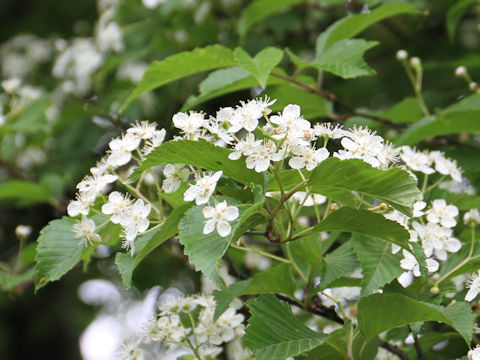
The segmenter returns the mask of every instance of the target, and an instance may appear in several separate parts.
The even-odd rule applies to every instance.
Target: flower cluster
[[[214,358],[223,352],[223,348],[221,345],[234,341],[244,335],[244,316],[238,313],[233,307],[229,307],[216,321],[214,320],[215,306],[215,301],[211,295],[198,295],[200,296],[180,297],[175,297],[168,302],[160,305],[158,315],[155,319],[151,321],[147,328],[146,341],[155,342],[161,342],[173,348],[178,347],[179,344],[191,349],[192,353],[198,356],[202,359]]]

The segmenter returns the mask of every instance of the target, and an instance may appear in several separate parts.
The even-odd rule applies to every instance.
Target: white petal
[[[478,294],[478,289],[473,287],[474,288],[469,289],[469,290],[466,295],[465,298],[466,301],[472,301]]]
[[[207,221],[206,220],[205,225],[203,230],[203,234],[208,234],[214,231],[215,227],[215,223],[216,223],[214,219],[212,219]]]
[[[221,237],[225,237],[229,235],[231,231],[231,227],[229,223],[226,221],[221,220],[217,222],[217,230],[219,234]]]
[[[239,214],[239,211],[237,207],[232,206],[228,206],[223,213],[223,216],[226,220],[231,221],[232,221],[238,218]]]
[[[259,173],[268,170],[270,164],[270,160],[268,159],[260,159],[260,160],[256,162],[255,169],[255,171]]]
[[[302,157],[292,157],[289,161],[289,166],[293,168],[294,169],[301,169],[305,167],[305,159]]]

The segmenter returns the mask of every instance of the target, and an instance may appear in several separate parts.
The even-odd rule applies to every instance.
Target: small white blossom
[[[108,174],[104,174],[106,175],[101,175],[87,176],[76,186],[79,191],[83,195],[87,194],[85,195],[91,198],[95,198],[104,191],[109,184],[114,182],[118,179],[118,175]]]
[[[81,242],[86,246],[89,244],[92,245],[92,242],[101,242],[101,237],[95,232],[96,226],[94,221],[84,216],[83,215],[81,221],[73,225],[73,231],[76,238],[82,238]]]
[[[467,286],[469,289],[465,297],[466,302],[467,301],[471,301],[476,298],[479,293],[480,289],[480,272],[476,273],[473,273],[471,279],[467,282]]]
[[[445,157],[444,153],[437,151],[432,151],[429,155],[435,165],[435,170],[441,174],[450,176],[454,181],[458,182],[462,182],[462,175],[460,170],[456,162]]]
[[[113,167],[118,167],[127,164],[131,159],[131,152],[135,150],[139,146],[141,139],[132,133],[128,133],[121,138],[117,138],[109,142],[109,146],[112,151],[108,157],[107,163]]]
[[[409,251],[404,250],[402,251],[404,258],[401,260],[400,265],[403,269],[412,271],[414,276],[418,278],[421,274],[420,269],[418,262],[414,256]],[[439,267],[439,263],[431,257],[426,259],[427,270],[431,273],[437,271]]]
[[[234,113],[229,121],[232,124],[228,130],[231,133],[235,133],[239,131],[243,128],[249,132],[253,132],[257,128],[258,124],[260,118],[262,118],[264,113],[267,114],[271,111],[267,107],[272,104],[267,100],[263,101],[254,99],[246,102],[240,101],[241,105],[235,109]]]
[[[465,224],[472,223],[476,224],[480,223],[480,213],[478,209],[474,208],[472,209],[471,209],[464,214],[463,220]]]
[[[80,214],[85,215],[89,215],[89,208],[93,203],[95,201],[95,197],[91,196],[88,192],[84,193],[79,193],[76,195],[76,199],[70,202],[67,207],[67,212],[69,216],[74,217]]]
[[[247,168],[251,169],[255,169],[258,173],[267,171],[270,165],[270,161],[279,161],[283,159],[284,155],[284,151],[281,150],[277,152],[277,148],[274,142],[269,140],[263,144],[259,144],[257,148],[253,149],[249,152],[246,160],[246,164]]]
[[[448,205],[444,199],[437,199],[432,202],[432,208],[426,212],[427,214],[427,220],[432,223],[439,223],[443,226],[448,228],[452,228],[456,225],[456,221],[455,217],[459,214],[457,206],[452,205]]]
[[[147,122],[149,121],[144,121],[138,122],[137,120],[133,126],[128,129],[127,128],[127,133],[130,133],[134,135],[138,138],[144,139],[144,140],[153,138],[156,131],[156,124],[152,123]]]
[[[172,120],[174,127],[180,129],[185,138],[192,140],[196,140],[200,137],[202,130],[207,124],[203,113],[190,112],[190,114],[182,113],[178,113],[173,116]]]
[[[298,202],[302,204],[303,202],[303,206],[308,207],[316,205],[320,205],[326,202],[327,198],[323,195],[319,194],[309,194],[306,199],[307,194],[306,192],[298,191],[292,197],[292,199],[294,199],[298,201]]]
[[[124,229],[123,235],[125,239],[123,246],[127,249],[132,248],[132,255],[133,257],[134,250],[133,243],[138,234],[144,232],[148,229],[149,225],[148,215],[150,214],[151,208],[151,204],[144,204],[143,199],[137,199],[134,204],[121,214],[119,221],[120,224]]]
[[[158,130],[154,131],[153,136],[146,141],[146,144],[142,150],[142,154],[146,155],[150,154],[153,150],[159,146],[164,142],[166,134],[166,130],[164,129],[160,129],[162,130]]]
[[[132,202],[128,194],[123,195],[119,192],[115,191],[110,193],[108,198],[108,202],[102,206],[102,213],[108,215],[112,215],[110,219],[113,223],[118,224],[121,222],[123,216],[128,209],[132,206]]]
[[[163,172],[165,179],[162,184],[162,189],[167,193],[172,193],[178,190],[182,182],[187,180],[189,176],[189,170],[182,164],[167,164],[164,169]]]
[[[289,158],[289,165],[294,169],[300,169],[305,168],[309,171],[313,170],[317,165],[329,157],[330,154],[328,150],[324,147],[315,150],[309,146],[297,146],[292,148],[292,153],[296,156]]]
[[[467,355],[467,359],[470,360],[480,360],[480,345],[477,345],[475,348],[469,351],[468,351]]]
[[[417,151],[413,149],[408,146],[402,146],[400,156],[401,160],[405,163],[407,167],[414,171],[419,171],[425,174],[432,174],[436,171],[431,167],[432,161],[426,153]]]
[[[184,200],[188,202],[195,200],[197,205],[200,205],[208,202],[209,199],[215,190],[218,181],[224,172],[219,171],[211,175],[207,175],[201,178],[197,178],[196,184],[190,184],[190,187],[184,193]]]
[[[233,221],[238,218],[239,214],[238,208],[234,206],[228,206],[226,201],[217,204],[215,207],[207,206],[203,208],[203,214],[205,218],[210,220],[206,220],[203,232],[204,234],[208,234],[214,231],[215,227],[220,237],[225,237],[229,235],[231,231],[231,226],[229,222]]]

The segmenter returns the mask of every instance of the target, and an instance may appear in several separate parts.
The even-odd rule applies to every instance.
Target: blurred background
[[[181,51],[216,43],[232,48],[240,44],[252,54],[269,45],[287,48],[305,58],[313,56],[316,37],[336,20],[347,15],[365,11],[387,1],[310,0],[269,16],[254,26],[244,39],[237,34],[238,16],[251,1],[241,0],[91,0],[75,1],[47,0],[1,0],[0,5],[0,77],[3,89],[0,93],[0,359],[111,359],[122,342],[140,331],[143,321],[151,315],[158,297],[179,291],[189,294],[200,289],[200,279],[174,248],[162,247],[147,257],[134,273],[135,287],[126,292],[123,288],[111,254],[120,248],[119,244],[100,248],[88,266],[78,266],[59,281],[50,284],[34,294],[32,265],[35,257],[35,241],[41,229],[51,220],[62,216],[78,182],[104,153],[109,140],[118,135],[134,120],[148,119],[171,131],[170,119],[196,90],[203,76],[194,76],[141,96],[120,116],[117,111],[151,62]],[[447,15],[455,0],[412,0],[407,2],[424,11],[426,16],[403,16],[391,18],[366,30],[361,37],[380,41],[381,45],[367,53],[367,62],[378,72],[376,76],[345,81],[330,75],[325,75],[324,86],[352,106],[366,109],[374,113],[381,113],[413,94],[407,77],[395,57],[396,50],[402,49],[423,59],[425,98],[431,108],[447,106],[470,92],[465,82],[454,76],[453,71],[459,65],[466,66],[473,77],[480,75],[480,33],[478,3],[470,2],[458,15],[453,25],[447,22]],[[471,181],[478,182],[479,176],[473,149],[454,150],[440,144],[441,149],[457,158]],[[259,88],[220,97],[199,106],[207,113],[259,94]],[[412,122],[421,118],[421,110],[407,101],[407,111],[403,113]],[[266,92],[284,103],[296,102],[276,88]],[[285,57],[283,66],[288,69],[291,65]],[[353,119],[359,123],[376,126],[363,120]],[[309,119],[323,121],[320,114]]]

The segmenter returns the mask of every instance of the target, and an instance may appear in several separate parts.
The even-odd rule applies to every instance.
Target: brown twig
[[[408,327],[410,331],[412,334],[414,341],[414,345],[417,355],[418,360],[426,360],[425,355],[424,355],[420,345],[418,339],[417,335],[413,332],[410,325]]]
[[[385,341],[380,341],[380,345],[379,346],[383,348],[393,354],[397,355],[400,359],[405,360],[410,360],[410,359],[401,349],[396,346],[389,343]]]
[[[377,121],[395,128],[405,128],[407,124],[395,123],[385,118],[378,116],[364,113],[356,111],[355,109],[341,100],[334,94],[329,92],[322,89],[316,88],[314,86],[308,85],[290,77],[274,72],[272,72],[271,75],[276,77],[287,81],[295,85],[300,88],[312,93],[319,95],[323,97],[329,101],[333,102],[349,112],[345,114],[334,114],[333,119],[335,120],[342,121],[346,120],[351,117],[355,116],[367,118],[372,120]]]

